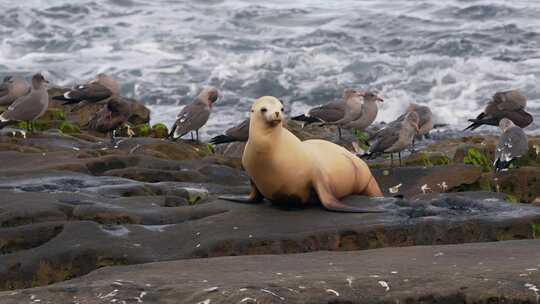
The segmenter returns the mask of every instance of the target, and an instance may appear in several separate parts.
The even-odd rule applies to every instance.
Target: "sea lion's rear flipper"
[[[371,175],[370,180],[365,188],[362,193],[362,195],[368,196],[371,197],[382,197],[384,196],[377,182],[373,176],[372,177]]]
[[[249,195],[250,196],[233,196],[235,195],[222,196],[218,197],[219,199],[240,203],[259,203],[263,202],[264,198],[260,191],[257,188],[253,181],[249,181],[251,182],[251,191]]]
[[[364,207],[364,208],[345,203],[336,198],[333,193],[329,190],[328,184],[323,178],[319,178],[313,185],[318,196],[320,202],[327,210],[339,212],[364,213],[381,213],[386,211],[376,208]]]

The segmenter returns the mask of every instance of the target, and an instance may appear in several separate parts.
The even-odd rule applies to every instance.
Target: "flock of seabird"
[[[484,111],[474,119],[469,119],[472,124],[464,130],[473,130],[483,125],[500,126],[502,133],[496,149],[494,166],[497,171],[504,170],[528,151],[527,137],[522,129],[531,124],[533,120],[533,116],[525,111],[527,100],[517,89],[503,92],[497,92],[488,103]],[[316,123],[321,126],[328,125],[337,125],[339,139],[342,135],[342,128],[364,131],[375,121],[378,113],[378,107],[377,102],[383,102],[383,98],[379,97],[375,92],[346,89],[341,99],[310,109],[307,113],[290,118],[306,125]],[[410,148],[414,151],[415,138],[427,136],[435,126],[431,109],[427,106],[411,103],[403,114],[369,137],[365,142],[369,148],[365,153],[358,154],[358,156],[370,159],[378,155],[389,153],[393,165],[393,154],[398,153],[400,165],[401,165],[401,152]],[[209,141],[214,144],[247,141],[249,133],[249,119],[243,121],[238,125],[226,130],[225,134],[214,137]]]
[[[483,125],[499,126],[502,132],[495,152],[496,158],[494,165],[497,171],[505,169],[528,150],[527,137],[522,129],[531,124],[533,120],[532,115],[526,112],[527,98],[516,90],[497,92],[487,104],[485,110],[474,119],[468,119],[472,123],[464,130],[473,130]],[[61,95],[51,97],[65,105],[83,106],[89,103],[103,102],[107,105],[94,114],[85,128],[104,133],[110,133],[114,142],[114,131],[128,121],[132,111],[130,102],[120,96],[120,86],[116,80],[108,74],[100,73],[91,82],[76,85]],[[352,89],[346,89],[341,99],[310,109],[307,113],[290,118],[304,124],[333,125],[337,127],[339,139],[342,137],[342,129],[355,129],[363,131],[373,124],[378,114],[378,102],[384,101],[376,92]],[[434,126],[433,115],[429,107],[411,103],[404,113],[381,129],[370,135],[366,142],[368,150],[358,156],[369,158],[382,154],[389,153],[393,162],[393,154],[398,153],[401,165],[401,152],[409,148],[413,149],[416,136],[427,136]],[[0,106],[9,106],[0,116],[0,128],[17,122],[26,121],[28,130],[32,131],[33,122],[44,114],[48,107],[49,98],[46,81],[40,73],[33,75],[30,85],[22,76],[6,76],[0,86]],[[219,98],[218,89],[211,87],[203,89],[193,102],[185,106],[178,115],[167,138],[176,140],[190,132],[192,140],[199,140],[198,130],[207,123],[214,104]],[[225,131],[223,135],[216,136],[209,141],[213,144],[247,141],[249,134],[249,118],[239,124]]]

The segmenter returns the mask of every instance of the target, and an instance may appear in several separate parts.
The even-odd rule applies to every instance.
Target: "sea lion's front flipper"
[[[327,210],[339,212],[364,213],[382,213],[386,211],[377,208],[373,208],[367,207],[363,208],[348,204],[342,202],[334,196],[334,195],[330,190],[327,183],[322,178],[314,183],[314,187],[319,199],[321,203]]]
[[[221,199],[239,203],[259,203],[263,202],[264,198],[260,191],[257,188],[253,181],[249,181],[251,182],[251,191],[249,196],[235,196],[231,195],[227,196],[221,196],[217,198]]]

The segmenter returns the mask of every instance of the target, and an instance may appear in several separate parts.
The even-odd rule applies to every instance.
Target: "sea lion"
[[[299,204],[303,205],[313,200],[318,200],[327,210],[349,212],[381,212],[344,204],[340,199],[352,194],[358,194],[375,197],[382,197],[383,195],[376,181],[372,175],[366,163],[342,147],[324,140],[311,140],[301,141],[283,126],[284,115],[282,103],[275,97],[265,96],[256,100],[251,109],[249,131],[249,137],[243,154],[242,163],[244,168],[251,179],[252,188],[249,198],[245,200],[228,198],[223,199],[244,202],[260,202],[265,198],[275,203],[287,206]]]

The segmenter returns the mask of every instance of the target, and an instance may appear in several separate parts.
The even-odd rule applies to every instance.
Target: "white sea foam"
[[[521,89],[529,99],[528,110],[540,120],[540,56],[539,5],[531,1],[511,2],[501,0],[457,1],[326,1],[291,1],[279,0],[263,3],[235,0],[221,2],[209,1],[123,1],[97,0],[90,2],[76,2],[64,0],[4,0],[0,23],[0,76],[10,73],[29,75],[36,71],[48,72],[50,80],[59,85],[71,85],[92,78],[97,72],[110,72],[123,83],[123,94],[138,98],[152,107],[152,122],[172,123],[181,107],[191,101],[204,85],[213,85],[220,89],[221,95],[208,124],[202,131],[202,136],[214,135],[247,117],[250,104],[257,96],[272,94],[292,103],[291,114],[299,114],[314,106],[339,98],[346,87],[377,89],[384,98],[377,121],[389,121],[399,115],[411,101],[431,105],[438,122],[446,122],[459,129],[481,111],[486,101],[494,92],[514,88]],[[539,129],[537,123],[526,129],[530,133],[538,133]]]

